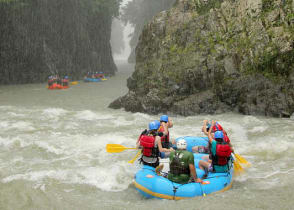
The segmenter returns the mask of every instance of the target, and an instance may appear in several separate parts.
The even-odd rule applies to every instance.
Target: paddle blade
[[[240,163],[245,165],[249,167],[252,165],[244,158],[240,155],[239,154],[235,154],[235,156]]]
[[[141,152],[141,150],[139,150],[136,155],[132,160],[131,160],[127,162],[133,164],[138,157],[140,156]]]
[[[234,173],[237,175],[239,175],[243,173],[244,171],[244,170],[240,164],[235,160],[234,163]]]
[[[109,153],[119,153],[127,149],[137,149],[135,148],[128,148],[122,145],[118,144],[107,144],[106,147],[106,151]]]

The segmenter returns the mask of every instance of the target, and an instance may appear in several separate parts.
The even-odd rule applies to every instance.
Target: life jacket
[[[169,135],[169,131],[167,135],[163,135],[161,138],[162,147],[165,148],[169,149],[170,148]],[[160,127],[158,130],[158,132],[164,132],[164,128],[165,127],[161,126]]]
[[[227,144],[224,140],[221,142],[217,142],[216,149],[216,155],[214,155],[211,153],[212,160],[212,164],[215,165],[223,166],[228,164],[229,158],[230,160],[231,152],[232,152],[230,147],[228,143]]]
[[[52,86],[54,82],[54,80],[53,79],[49,79],[48,82],[48,86]]]
[[[175,175],[186,174],[190,174],[190,170],[188,165],[188,167],[184,165],[182,165],[180,159],[179,155],[181,154],[180,152],[176,151],[173,159],[171,163],[170,164],[170,173]]]
[[[230,139],[229,138],[225,133],[224,131],[224,136],[223,140],[227,143],[230,143]]]
[[[63,79],[62,82],[63,87],[64,86],[68,86],[68,84],[69,80],[67,79]]]
[[[216,124],[214,125],[212,129],[214,132],[219,131],[223,131],[223,130],[222,126],[218,123],[216,121]]]
[[[158,157],[159,155],[159,151],[157,147],[155,147],[155,136],[151,136],[144,134],[145,135],[141,135],[140,140],[140,146],[144,147],[142,152],[144,156],[149,157]]]

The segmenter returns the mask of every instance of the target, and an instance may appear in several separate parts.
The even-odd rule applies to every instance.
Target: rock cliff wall
[[[71,79],[80,79],[87,71],[103,71],[111,75],[115,73],[116,69],[112,56],[110,41],[111,26],[112,18],[118,10],[117,0],[86,0],[82,1],[76,0],[0,0],[0,84],[11,84],[41,82],[45,81],[51,74],[69,75]]]
[[[137,112],[144,112],[152,114],[165,113],[173,113],[187,116],[204,113],[211,114],[232,111],[247,114],[280,117],[290,117],[294,110],[294,1],[289,0],[183,0],[178,0],[175,7],[168,11],[162,12],[155,17],[144,29],[136,49],[136,64],[135,71],[128,81],[129,93],[110,104],[112,108],[124,108],[128,111]]]

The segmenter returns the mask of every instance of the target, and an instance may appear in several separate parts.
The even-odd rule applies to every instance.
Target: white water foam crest
[[[19,136],[15,136],[17,137],[9,138],[1,138],[0,136],[0,146],[4,147],[2,148],[6,148],[8,149],[13,148],[17,146],[18,147],[22,147],[20,148],[26,147],[32,144],[32,142],[27,142],[22,138]]]
[[[114,119],[112,120],[117,119],[114,116],[110,115],[108,115],[96,113],[92,111],[88,110],[83,110],[85,111],[80,111],[74,116],[78,119],[83,120],[90,120],[88,121],[95,120],[103,120]]]
[[[47,108],[49,109],[45,109],[42,111],[42,115],[46,117],[47,118],[55,118],[65,114],[69,111],[66,110],[61,108]]]
[[[250,146],[250,153],[262,153],[262,152],[267,154],[270,156],[274,154],[279,154],[284,153],[288,151],[292,148],[293,150],[294,146],[294,142],[291,142],[274,138],[272,137],[268,137],[267,136],[266,141],[264,139],[260,139],[260,141],[258,141]]]
[[[72,184],[85,184],[92,185],[104,191],[111,191],[115,192],[120,191],[127,189],[132,180],[132,172],[125,169],[128,167],[125,162],[116,162],[116,163],[107,167],[92,167],[67,170],[47,170],[37,171],[20,174],[13,175],[6,177],[1,180],[2,183],[7,183],[18,180],[26,180],[38,183],[42,183],[48,178],[58,180],[63,183]]]
[[[0,129],[5,129],[9,127],[9,122],[7,121],[0,121]]]
[[[66,153],[65,152],[65,150],[63,149],[59,149],[57,148],[53,145],[49,145],[48,142],[44,141],[37,141],[33,143],[40,148],[41,148],[47,151],[48,152],[53,153],[58,155]]]
[[[22,121],[18,121],[16,122],[10,123],[10,125],[9,129],[11,129],[23,131],[31,131],[35,130],[35,127],[31,124],[33,123]]]

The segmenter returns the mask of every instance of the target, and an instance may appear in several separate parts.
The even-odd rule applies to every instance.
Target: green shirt
[[[194,157],[193,153],[185,150],[177,150],[176,152],[179,153],[179,159],[180,163],[186,167],[189,167],[189,164],[193,164],[194,166]],[[177,175],[170,173],[168,175],[168,179],[174,182],[182,184],[188,183],[188,182],[190,178],[190,174],[181,174]],[[170,159],[170,163],[171,163],[175,156],[175,152],[171,152],[169,157]]]
[[[228,165],[221,166],[217,165],[214,165],[214,168],[215,172],[221,173],[223,172],[227,172],[229,170]],[[212,155],[214,155],[215,157],[216,153],[216,149],[217,141],[213,140],[211,144],[211,149]]]

